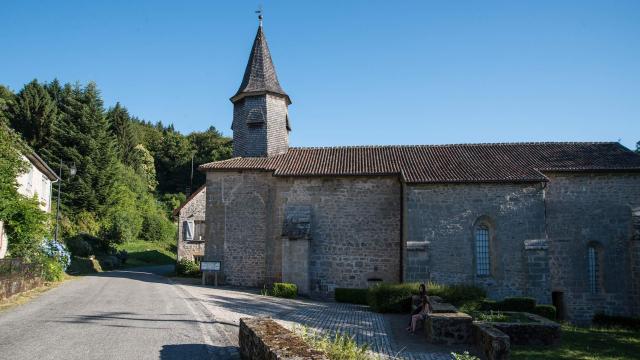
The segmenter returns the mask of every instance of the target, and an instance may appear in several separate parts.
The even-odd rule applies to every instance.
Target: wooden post
[[[215,271],[214,274],[214,286],[217,287],[218,285],[218,271]]]
[[[202,284],[203,286],[206,285],[205,282],[205,271],[200,272],[202,273]]]

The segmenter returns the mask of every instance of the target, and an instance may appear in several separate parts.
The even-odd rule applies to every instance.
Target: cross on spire
[[[263,10],[262,5],[259,5],[258,10],[255,11],[256,14],[258,14],[259,26],[262,27],[263,23]]]

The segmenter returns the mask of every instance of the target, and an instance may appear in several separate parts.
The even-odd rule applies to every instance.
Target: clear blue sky
[[[292,122],[291,143],[295,146],[319,146],[376,144],[431,144],[477,142],[547,141],[618,141],[631,148],[640,137],[640,1],[262,1],[265,11],[265,31],[282,86],[294,100],[289,112]],[[56,77],[65,82],[97,82],[108,107],[120,101],[131,113],[147,120],[172,123],[181,131],[203,130],[211,125],[231,136],[232,106],[228,99],[238,88],[258,23],[254,11],[260,1],[4,1],[0,13],[0,82],[15,90],[34,78],[48,82]]]

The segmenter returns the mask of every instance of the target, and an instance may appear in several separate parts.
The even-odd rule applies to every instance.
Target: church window
[[[476,228],[475,233],[476,259],[476,275],[486,276],[490,275],[490,246],[489,242],[490,236],[489,229],[486,225],[481,225]]]
[[[589,287],[591,293],[596,294],[601,291],[600,257],[599,250],[594,244],[588,246],[588,267]]]

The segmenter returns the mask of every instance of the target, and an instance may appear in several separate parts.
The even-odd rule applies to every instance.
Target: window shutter
[[[183,223],[184,232],[185,236],[185,240],[189,241],[193,240],[194,236],[194,229],[195,225],[193,220],[188,220]]]

